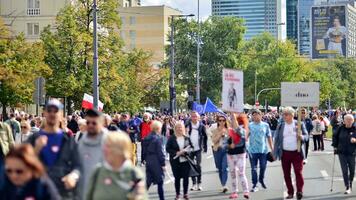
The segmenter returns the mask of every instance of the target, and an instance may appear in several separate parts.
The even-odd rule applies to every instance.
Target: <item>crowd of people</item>
[[[160,200],[165,200],[164,182],[167,171],[166,164],[170,164],[174,178],[175,200],[189,200],[189,192],[203,191],[202,163],[202,153],[207,152],[210,143],[221,186],[221,193],[230,193],[229,199],[237,199],[239,195],[239,182],[242,190],[242,198],[250,199],[250,193],[268,188],[264,179],[268,163],[280,159],[288,195],[286,199],[302,199],[304,186],[303,167],[308,162],[309,138],[313,140],[312,151],[324,151],[324,140],[330,124],[333,132],[332,143],[335,154],[338,154],[346,189],[345,194],[351,193],[355,169],[356,143],[356,132],[355,113],[342,112],[338,110],[332,113],[300,110],[302,123],[298,126],[296,111],[290,107],[284,108],[281,113],[275,112],[264,113],[257,109],[244,113],[219,113],[201,116],[198,112],[182,113],[172,116],[160,113],[148,113],[131,115],[127,113],[108,115],[95,110],[88,110],[84,113],[63,117],[63,105],[55,99],[48,102],[41,117],[36,117],[23,113],[17,114],[11,113],[6,121],[0,123],[0,199],[20,200],[25,199],[69,199],[102,200],[121,199],[149,199],[147,192],[153,184],[157,186],[157,193]],[[249,160],[251,168],[251,186],[247,178],[246,166]],[[293,187],[291,174],[292,166],[296,177],[296,188]],[[231,188],[226,184],[230,178]]]

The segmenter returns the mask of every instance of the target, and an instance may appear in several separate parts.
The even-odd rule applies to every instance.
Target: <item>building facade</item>
[[[246,27],[245,39],[249,40],[255,36],[264,32],[268,32],[277,38],[281,40],[286,39],[286,13],[285,15],[286,7],[286,0],[253,0],[255,1],[247,0],[212,0],[212,14],[216,16],[235,16],[243,19]]]
[[[67,4],[72,2],[72,0],[0,0],[0,17],[2,17],[6,25],[9,26],[13,34],[18,34],[22,32],[24,33],[26,39],[30,41],[34,41],[39,39],[40,33],[45,26],[52,25],[53,28],[57,13]]]
[[[168,34],[170,30],[169,24],[169,20],[171,15],[178,15],[182,14],[181,11],[165,6],[140,6],[136,7],[124,7],[119,9],[119,13],[121,17],[122,23],[120,31],[121,38],[125,41],[125,50],[142,49],[151,52],[152,56],[150,60],[151,65],[155,66],[159,66],[166,58],[165,50],[165,46],[168,45]]]

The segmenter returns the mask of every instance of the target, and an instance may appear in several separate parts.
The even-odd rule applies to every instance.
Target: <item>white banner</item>
[[[243,85],[243,73],[242,71],[227,69],[223,69],[223,75],[222,80],[223,78],[222,103],[222,108],[224,111],[239,112],[243,112],[244,107],[244,103],[243,96],[244,98]]]
[[[300,83],[286,82],[282,82],[281,85],[281,105],[284,106],[291,106],[300,107],[304,106],[306,107],[319,106],[320,102],[319,96],[320,94],[320,88],[319,83],[315,82],[306,82]]]

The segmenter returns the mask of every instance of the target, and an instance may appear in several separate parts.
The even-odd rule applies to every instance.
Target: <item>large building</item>
[[[212,14],[218,16],[235,16],[244,19],[246,30],[245,39],[248,40],[259,34],[263,32],[269,32],[277,38],[281,40],[286,39],[286,1],[284,0],[212,0]]]
[[[154,66],[159,66],[166,58],[165,50],[165,46],[168,45],[169,21],[171,15],[178,15],[182,14],[181,11],[165,6],[138,6],[136,7],[124,7],[119,9],[120,17],[121,15],[122,24],[120,32],[121,36],[125,43],[125,50],[131,50],[136,48],[139,49],[143,49],[152,53],[152,57],[150,63]]]
[[[27,40],[32,41],[38,40],[42,29],[50,24],[54,28],[54,24],[57,13],[68,3],[72,3],[72,0],[8,0],[0,0],[0,17],[2,17],[6,25],[9,26],[13,34],[18,34],[22,32],[24,33]]]
[[[167,35],[169,32],[169,22],[170,15],[174,15],[181,14],[181,12],[175,9],[165,6],[141,6],[141,0],[118,0],[121,6],[118,11],[122,20],[122,25],[120,33],[125,43],[125,50],[129,51],[135,48],[144,50],[152,53],[152,57],[150,61],[151,65],[156,66],[160,65],[165,59],[165,46],[168,40]],[[44,27],[51,25],[55,31],[55,22],[57,13],[66,5],[77,0],[0,0],[0,17],[4,19],[5,23],[15,35],[24,32],[26,40],[33,41],[39,40],[40,34]]]
[[[312,6],[323,5],[330,5],[343,3],[348,3],[351,5],[355,3],[355,0],[287,0],[287,38],[291,40],[296,42],[300,55],[310,55],[310,47],[311,49],[310,42],[310,20],[311,16],[310,15]]]

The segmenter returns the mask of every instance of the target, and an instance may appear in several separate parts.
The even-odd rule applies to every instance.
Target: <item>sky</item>
[[[185,14],[193,14],[197,15],[198,0],[141,0],[141,2],[143,6],[154,5],[166,5],[176,9],[180,10]],[[200,0],[200,16],[203,20],[207,18],[211,15],[211,0]]]

